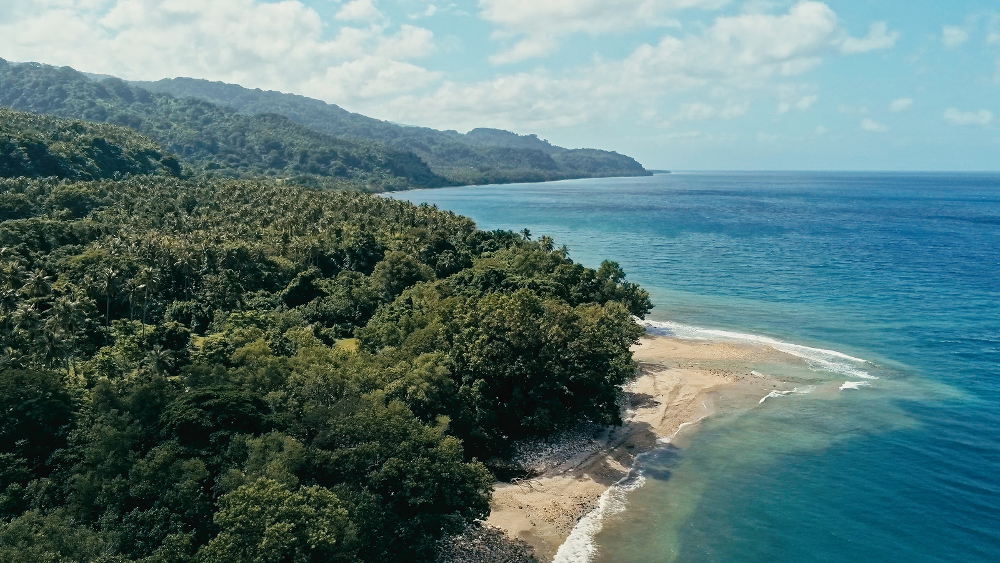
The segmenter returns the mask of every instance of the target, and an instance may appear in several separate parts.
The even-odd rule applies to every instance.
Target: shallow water
[[[990,561],[1000,557],[1000,174],[742,173],[677,173],[646,178],[606,179],[404,192],[394,197],[435,204],[474,218],[482,228],[530,229],[569,246],[573,258],[592,266],[605,256],[616,260],[654,295],[656,327],[683,337],[759,340],[804,358],[808,368],[758,367],[791,381],[801,392],[771,397],[753,408],[721,409],[680,444],[643,459],[643,485],[623,496],[624,510],[602,520],[599,534],[585,538],[596,551],[594,561]]]

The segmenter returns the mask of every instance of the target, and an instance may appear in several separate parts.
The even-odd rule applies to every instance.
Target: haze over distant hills
[[[589,177],[649,175],[635,159],[613,152],[593,149],[564,149],[532,135],[520,135],[496,129],[475,129],[466,134],[393,124],[346,111],[335,105],[297,95],[249,89],[236,85],[185,78],[129,83],[116,78],[88,75],[70,68],[34,63],[13,63],[0,59],[0,105],[19,110],[126,126],[143,133],[180,158],[187,172],[234,177],[274,176],[312,185],[346,184],[373,191],[477,183],[500,183]]]
[[[75,180],[94,180],[129,175],[163,174],[176,176],[181,174],[180,165],[174,157],[164,153],[158,144],[129,128],[111,125],[64,119],[0,108],[0,178],[13,177],[57,177]],[[0,220],[10,217],[0,209]]]
[[[646,175],[644,168],[632,158],[614,152],[592,149],[568,149],[556,146],[533,135],[519,135],[499,129],[477,128],[466,134],[397,124],[350,112],[336,105],[299,95],[245,88],[237,85],[190,78],[175,78],[149,82],[131,82],[146,89],[179,97],[190,96],[226,106],[245,114],[276,113],[320,132],[334,136],[356,140],[381,142],[395,149],[412,151],[422,158],[438,174],[459,183],[484,183],[549,180],[577,177],[623,176]]]
[[[14,64],[0,59],[0,105],[24,111],[126,126],[147,136],[181,159],[184,169],[190,173],[234,177],[272,176],[309,184],[352,186],[372,190],[443,186],[452,183],[433,172],[412,152],[395,150],[374,142],[348,141],[320,133],[278,115],[244,115],[224,107],[193,98],[179,98],[142,89],[115,78],[96,80],[68,67],[59,68],[35,63]]]

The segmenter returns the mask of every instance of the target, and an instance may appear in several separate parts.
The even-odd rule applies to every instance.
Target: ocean
[[[594,267],[604,258],[615,260],[651,293],[655,307],[648,321],[652,330],[687,338],[764,342],[805,359],[809,368],[768,374],[796,383],[796,393],[772,394],[753,408],[725,410],[686,428],[672,446],[644,456],[632,477],[610,492],[603,511],[579,525],[559,555],[561,561],[630,562],[650,561],[729,562],[1000,561],[1000,173],[692,172],[651,176],[396,192],[392,197],[436,205],[473,218],[481,228],[527,229],[569,247],[573,259]]]

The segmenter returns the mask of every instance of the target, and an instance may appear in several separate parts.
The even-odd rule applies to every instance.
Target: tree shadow
[[[661,404],[652,394],[631,392],[626,391],[624,394],[628,405],[632,408],[648,408],[657,406]]]
[[[671,474],[670,468],[676,464],[681,454],[681,448],[669,443],[665,444],[658,441],[659,436],[653,431],[653,427],[647,423],[633,423],[629,428],[618,428],[609,442],[609,455],[602,456],[588,467],[585,473],[586,477],[605,486],[610,486],[628,476],[636,465],[637,459],[640,455],[655,456],[655,464],[643,464],[642,473],[645,477],[664,481],[670,478]]]

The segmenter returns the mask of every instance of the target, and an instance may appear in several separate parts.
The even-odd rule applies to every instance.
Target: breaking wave
[[[870,364],[867,360],[846,354],[838,351],[812,347],[783,341],[767,336],[693,326],[670,321],[656,321],[645,320],[641,322],[651,333],[693,340],[711,340],[736,342],[763,345],[805,360],[811,367],[855,378],[870,379],[879,379],[862,367]]]

